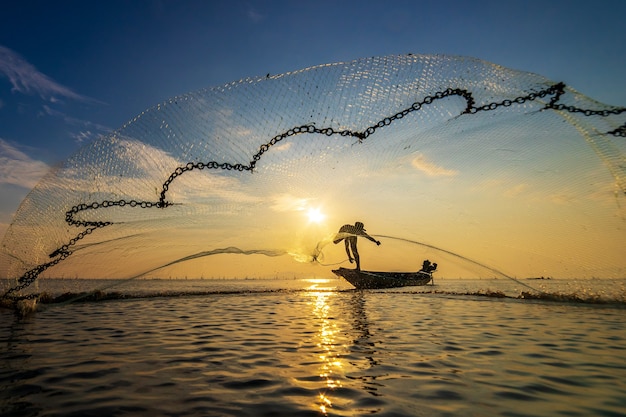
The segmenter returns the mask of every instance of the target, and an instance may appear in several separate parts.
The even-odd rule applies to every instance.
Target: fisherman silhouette
[[[381,242],[373,238],[366,233],[362,222],[357,222],[353,225],[347,224],[342,226],[339,230],[335,240],[333,242],[337,244],[344,239],[346,253],[347,253],[350,263],[356,262],[356,270],[360,270],[360,258],[357,247],[357,236],[362,236],[380,246]]]
[[[430,264],[432,263],[427,259],[428,260],[424,260],[423,263],[421,271],[423,271],[427,273],[430,273],[436,270],[437,266],[437,263]]]

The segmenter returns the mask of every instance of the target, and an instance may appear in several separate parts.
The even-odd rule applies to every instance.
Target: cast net
[[[36,298],[38,281],[50,278],[92,278],[277,277],[330,275],[330,266],[346,261],[343,245],[327,245],[342,224],[363,221],[369,234],[382,241],[380,248],[364,240],[360,245],[362,269],[415,272],[426,257],[438,259],[440,275],[451,277],[509,276],[594,277],[620,278],[625,276],[626,166],[625,156],[626,109],[605,105],[584,96],[565,85],[534,74],[512,70],[476,59],[444,56],[407,55],[380,57],[319,66],[285,74],[248,79],[175,97],[146,110],[113,133],[88,144],[47,175],[22,202],[2,242],[0,275],[8,280],[3,299]]]

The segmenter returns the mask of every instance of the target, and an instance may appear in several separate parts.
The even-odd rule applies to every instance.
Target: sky
[[[626,32],[623,27],[626,2],[620,1],[393,1],[162,1],[52,1],[5,1],[0,16],[0,212],[0,237],[4,234],[21,202],[46,172],[92,141],[117,129],[144,110],[177,95],[250,77],[283,73],[322,64],[375,56],[413,53],[471,56],[518,70],[529,71],[566,84],[599,102],[626,107],[626,90],[623,86],[626,66]]]

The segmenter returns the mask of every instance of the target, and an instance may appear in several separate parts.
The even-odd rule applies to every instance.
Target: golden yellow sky
[[[51,277],[111,277],[329,277],[334,266],[348,266],[343,244],[327,244],[342,225],[363,221],[368,232],[383,243],[379,247],[364,239],[359,244],[363,270],[417,271],[426,257],[439,265],[439,277],[510,277],[623,278],[626,274],[623,250],[626,245],[626,180],[623,139],[604,134],[617,122],[544,108],[548,98],[474,114],[463,113],[467,103],[461,97],[446,97],[381,127],[365,139],[337,133],[360,131],[411,105],[415,97],[463,82],[475,95],[476,102],[493,102],[525,93],[517,85],[536,90],[548,85],[544,78],[482,63],[487,71],[469,80],[456,78],[460,72],[450,70],[449,80],[435,71],[424,75],[424,66],[401,63],[395,76],[379,61],[385,72],[369,68],[327,67],[185,95],[144,112],[119,131],[87,145],[43,180],[24,201],[4,242],[1,274],[12,278],[51,260],[48,255],[66,244],[74,253],[42,274]],[[73,220],[112,223],[78,239],[84,228],[66,224],[66,212],[76,205],[107,201],[158,201],[164,191],[169,208],[98,207],[73,214]],[[207,162],[248,165],[258,151],[255,170],[195,169],[183,172],[180,167]],[[280,135],[306,123],[313,128],[332,127],[334,134],[310,133]],[[600,105],[567,89],[566,94],[579,107]]]

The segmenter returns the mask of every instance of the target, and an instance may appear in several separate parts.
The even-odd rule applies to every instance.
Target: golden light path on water
[[[327,393],[331,390],[342,387],[341,382],[337,375],[341,375],[343,366],[340,356],[336,349],[336,336],[338,332],[337,323],[333,318],[330,310],[329,299],[337,295],[334,291],[329,291],[331,287],[324,287],[323,284],[329,283],[330,279],[317,278],[306,280],[312,284],[306,289],[310,291],[312,301],[313,313],[319,326],[316,336],[320,362],[319,375],[325,381],[327,390],[319,393],[319,400],[317,404],[321,412],[327,415],[327,409],[332,406],[332,402]]]

